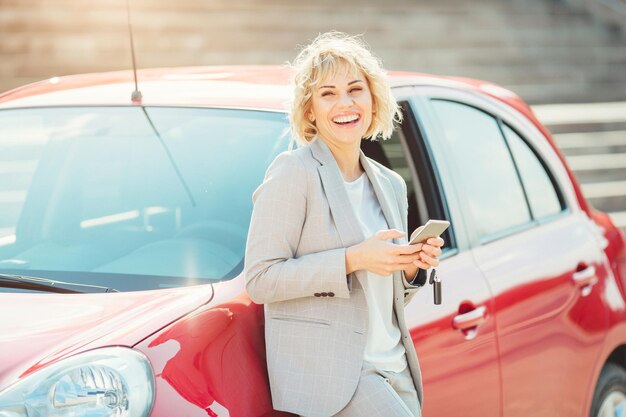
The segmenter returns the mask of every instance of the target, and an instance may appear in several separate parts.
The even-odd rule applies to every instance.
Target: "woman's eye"
[[[332,91],[325,91],[321,93],[321,97],[331,96],[336,94]],[[351,88],[351,89],[347,91],[351,94],[355,92],[358,92],[363,90],[363,88],[361,87],[360,87]]]

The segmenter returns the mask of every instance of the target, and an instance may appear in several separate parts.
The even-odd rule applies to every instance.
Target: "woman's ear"
[[[315,121],[315,117],[312,111],[310,109],[307,116],[310,122],[314,122]]]

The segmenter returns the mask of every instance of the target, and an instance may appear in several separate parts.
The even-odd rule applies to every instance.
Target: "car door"
[[[438,132],[439,144],[446,149],[446,166],[456,185],[462,204],[465,224],[476,263],[485,276],[493,294],[502,377],[503,417],[587,416],[585,402],[594,386],[594,368],[604,335],[606,319],[602,305],[605,270],[599,236],[584,212],[577,207],[569,179],[556,154],[531,123],[502,104],[474,97],[470,94],[438,91],[429,97],[428,102]]]
[[[437,270],[443,282],[443,303],[434,306],[432,285],[427,284],[405,308],[405,315],[421,366],[424,389],[423,415],[431,417],[448,417],[454,415],[468,417],[498,416],[500,411],[499,375],[496,344],[495,323],[493,318],[490,291],[469,250],[459,213],[458,203],[451,190],[445,189],[434,166],[433,157],[422,133],[422,127],[417,116],[418,112],[409,96],[413,90],[398,91],[405,118],[402,125],[389,140],[372,142],[363,141],[364,153],[401,174],[407,183],[409,203],[409,233],[429,218],[450,220],[451,226],[443,236],[446,243]]]

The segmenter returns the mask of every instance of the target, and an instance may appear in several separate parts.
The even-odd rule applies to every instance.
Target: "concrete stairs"
[[[550,129],[557,144],[564,154],[569,165],[581,184],[583,193],[592,206],[609,214],[616,225],[626,232],[626,102],[622,103],[602,103],[579,105],[562,105],[534,106],[533,110],[541,121]]]
[[[176,2],[161,0],[130,0],[133,20],[138,67],[225,64],[280,64],[295,57],[298,44],[305,44],[319,32],[334,29],[363,34],[375,53],[381,57],[387,68],[467,76],[495,81],[515,91],[531,104],[626,100],[626,35],[599,22],[585,12],[559,0],[484,0],[473,2],[454,0],[423,1],[409,0],[384,1],[362,0],[299,2],[284,0],[180,0]],[[131,62],[127,32],[126,2],[122,0],[0,0],[0,91],[33,81],[57,75],[129,68]]]

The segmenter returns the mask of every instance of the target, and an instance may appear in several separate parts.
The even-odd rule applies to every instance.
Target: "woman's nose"
[[[347,94],[341,94],[340,97],[340,103],[341,105],[350,106],[354,104],[354,100],[350,95],[346,93]]]

